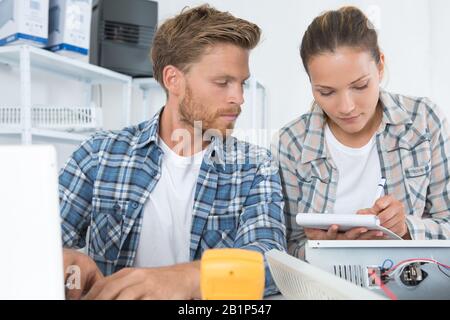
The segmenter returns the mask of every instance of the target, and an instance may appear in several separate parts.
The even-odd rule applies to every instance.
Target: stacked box
[[[4,45],[19,44],[28,44],[39,47],[43,47],[47,45],[48,39],[48,18],[49,0],[0,0],[0,46]]]
[[[92,0],[50,0],[49,19],[49,34],[48,49],[59,54],[76,58],[80,60],[88,61],[90,40],[90,33],[92,10]]]

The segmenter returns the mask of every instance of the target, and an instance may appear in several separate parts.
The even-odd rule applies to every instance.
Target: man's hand
[[[183,300],[200,298],[200,261],[190,263],[182,264],[167,267],[153,268],[127,268],[120,271],[95,283],[84,299],[106,300],[131,300],[138,299],[142,300],[153,299],[181,299]]]
[[[377,215],[380,220],[381,226],[386,228],[395,233],[404,239],[411,239],[407,226],[406,221],[406,216],[403,204],[390,195],[387,195],[382,197],[377,200],[372,208],[360,210],[356,214],[370,214]]]
[[[84,293],[85,293],[98,281],[104,278],[101,272],[95,263],[90,257],[75,250],[64,248],[63,252],[64,264],[64,283],[66,284],[69,279],[68,288],[66,285],[66,298],[71,300],[80,299]],[[72,274],[71,271],[75,271]]]

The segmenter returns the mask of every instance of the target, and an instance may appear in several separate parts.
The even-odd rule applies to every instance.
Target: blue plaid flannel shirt
[[[109,275],[125,267],[133,267],[141,229],[144,204],[161,176],[162,149],[157,145],[160,110],[152,120],[116,132],[106,131],[96,133],[76,150],[66,163],[59,176],[59,190],[63,244],[69,248],[83,248],[87,245],[87,252],[94,260],[104,275]],[[278,167],[267,150],[229,137],[225,143],[220,139],[213,139],[205,154],[197,182],[191,231],[190,260],[198,260],[206,249],[227,247],[254,250],[263,253],[271,249],[286,251],[286,240],[283,210],[283,199]],[[266,262],[265,295],[278,292]]]

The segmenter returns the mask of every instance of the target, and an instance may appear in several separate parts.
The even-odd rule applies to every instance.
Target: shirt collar
[[[328,157],[327,156],[325,145],[324,126],[326,122],[326,118],[324,113],[320,107],[317,103],[313,103],[312,109],[308,118],[305,126],[306,130],[305,137],[303,145],[301,157],[300,161],[303,164],[319,159]]]
[[[153,143],[157,143],[159,138],[159,128],[161,115],[165,107],[162,107],[153,117],[152,119],[143,124],[143,128],[136,144],[136,148],[142,148]],[[214,136],[212,136],[210,145],[208,146],[205,154],[205,158],[210,159],[216,162],[224,164],[224,142],[222,138]]]
[[[326,116],[318,104],[314,102],[310,114],[310,116],[306,124],[306,131],[301,158],[301,163],[303,164],[323,158],[327,158],[327,153],[325,143],[324,127],[326,122]],[[387,125],[392,125],[396,126],[410,124],[412,123],[412,119],[403,106],[399,96],[391,94],[381,89],[379,99],[383,107],[383,116],[381,125],[377,133],[378,134],[384,131]]]
[[[405,109],[401,100],[401,96],[391,94],[381,89],[380,94],[380,101],[383,107],[383,112],[382,127],[384,130],[385,125],[389,124],[390,125],[402,125],[411,124],[412,120],[410,116]]]
[[[153,117],[153,118],[143,124],[143,128],[137,142],[136,147],[137,149],[142,148],[147,145],[153,143],[157,143],[159,138],[159,127],[160,117],[164,107],[162,107]]]

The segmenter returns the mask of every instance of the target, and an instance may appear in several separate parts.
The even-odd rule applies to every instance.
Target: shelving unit
[[[270,140],[269,123],[269,111],[267,101],[267,91],[265,85],[254,77],[251,77],[244,88],[244,95],[245,101],[242,110],[241,116],[238,118],[233,135],[234,136],[242,140],[268,148]]]
[[[20,71],[20,87],[18,93],[20,97],[20,105],[14,106],[7,106],[0,104],[0,134],[21,134],[22,144],[31,144],[33,136],[80,141],[85,139],[86,135],[72,132],[75,131],[85,131],[97,129],[103,127],[102,114],[102,109],[92,104],[92,86],[102,84],[120,84],[122,88],[122,112],[125,126],[130,125],[130,112],[132,81],[131,77],[100,67],[72,59],[35,47],[24,45],[20,46],[0,47],[0,63],[18,66]],[[85,102],[83,106],[34,105],[31,96],[31,75],[34,70],[39,70],[51,73],[66,78],[82,82],[85,88]]]
[[[158,90],[163,93],[163,88],[159,84],[154,78],[134,78],[133,81],[133,86],[140,89],[142,93],[142,110],[141,115],[142,119],[149,119],[152,115],[151,109],[150,92],[152,90]]]
[[[250,96],[250,100],[249,104],[252,110],[252,123],[256,125],[257,128],[262,129],[268,129],[268,115],[267,96],[266,87],[261,82],[254,78],[250,78],[245,88],[249,91]],[[261,98],[262,100],[260,104],[258,101],[258,92],[261,92]]]

